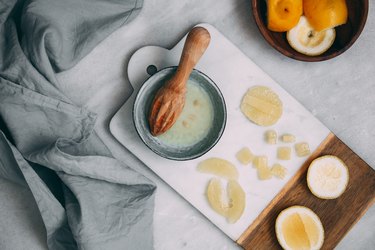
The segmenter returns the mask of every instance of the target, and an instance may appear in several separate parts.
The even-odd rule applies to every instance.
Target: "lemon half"
[[[307,183],[310,190],[314,195],[320,198],[325,199],[334,199],[340,196],[345,190],[348,184],[349,178],[349,172],[347,167],[343,161],[337,157],[331,155],[327,155],[318,158],[311,162],[307,174]]]
[[[318,216],[310,209],[306,207],[300,206],[293,206],[284,210],[278,215],[275,226],[276,234],[278,241],[283,249],[290,250],[316,250],[321,248],[323,244],[324,240],[324,229],[322,224]]]
[[[317,31],[311,26],[306,17],[301,16],[299,21],[297,25],[293,28],[287,32],[287,40],[291,47],[297,51],[305,55],[314,56],[322,54],[329,49],[332,45],[335,39],[336,35],[335,29],[333,28],[321,31]]]

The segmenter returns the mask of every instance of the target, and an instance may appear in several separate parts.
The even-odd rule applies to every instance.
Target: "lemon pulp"
[[[331,155],[326,155],[316,159],[310,164],[307,175],[307,183],[310,190],[314,195],[320,198],[325,199],[334,199],[340,196],[345,190],[348,184],[349,180],[349,173],[348,168],[342,160],[335,156]]]
[[[301,206],[293,206],[286,209],[281,212],[276,220],[276,230],[277,238],[280,244],[284,249],[289,250],[316,250],[321,248],[323,244],[324,240],[324,229],[322,224],[319,218],[313,211],[308,208]]]
[[[283,221],[282,226],[282,232],[286,242],[288,246],[289,246],[293,249],[309,249],[310,247],[310,243],[307,235],[305,229],[303,222],[300,215],[298,213],[294,213],[290,215]]]
[[[164,143],[168,145],[184,147],[194,145],[207,135],[213,123],[213,105],[207,92],[194,81],[189,80],[187,84],[187,88],[185,104],[181,114],[180,115],[173,126],[167,131],[157,137]]]

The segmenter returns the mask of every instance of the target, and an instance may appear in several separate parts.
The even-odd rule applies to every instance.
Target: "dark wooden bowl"
[[[345,51],[357,40],[365,25],[368,13],[369,1],[367,0],[346,0],[348,11],[348,20],[346,24],[336,27],[336,38],[331,48],[321,55],[315,56],[308,56],[295,51],[289,44],[286,38],[286,32],[276,32],[270,31],[267,27],[267,20],[266,16],[267,10],[266,0],[252,0],[252,10],[255,21],[262,35],[269,44],[284,55],[297,60],[311,62],[322,61],[330,59],[339,55]]]

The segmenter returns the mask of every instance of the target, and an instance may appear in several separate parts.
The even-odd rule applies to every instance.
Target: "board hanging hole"
[[[154,65],[149,65],[146,70],[146,71],[150,76],[154,75],[157,71],[157,67]]]

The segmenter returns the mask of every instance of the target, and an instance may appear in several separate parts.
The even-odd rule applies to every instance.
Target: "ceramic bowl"
[[[205,90],[209,96],[214,108],[213,124],[210,129],[207,136],[203,138],[194,145],[186,146],[171,146],[164,143],[157,137],[151,135],[148,121],[148,117],[153,99],[158,89],[162,87],[165,82],[175,73],[177,67],[170,67],[159,71],[153,75],[143,84],[136,97],[133,108],[133,120],[137,132],[144,144],[157,154],[165,158],[182,161],[196,158],[208,152],[219,140],[225,128],[227,115],[225,102],[221,92],[214,82],[209,77],[197,70],[193,70],[190,76],[189,80],[192,80]]]
[[[327,60],[336,57],[344,52],[357,40],[365,25],[368,13],[369,1],[367,0],[348,0],[346,1],[348,9],[348,20],[346,24],[336,27],[336,38],[331,48],[321,55],[315,56],[308,56],[295,51],[289,44],[286,38],[286,32],[276,32],[270,31],[267,27],[267,19],[266,15],[267,9],[266,0],[252,0],[252,12],[256,23],[261,33],[267,42],[274,48],[286,56],[297,60],[310,62]]]

